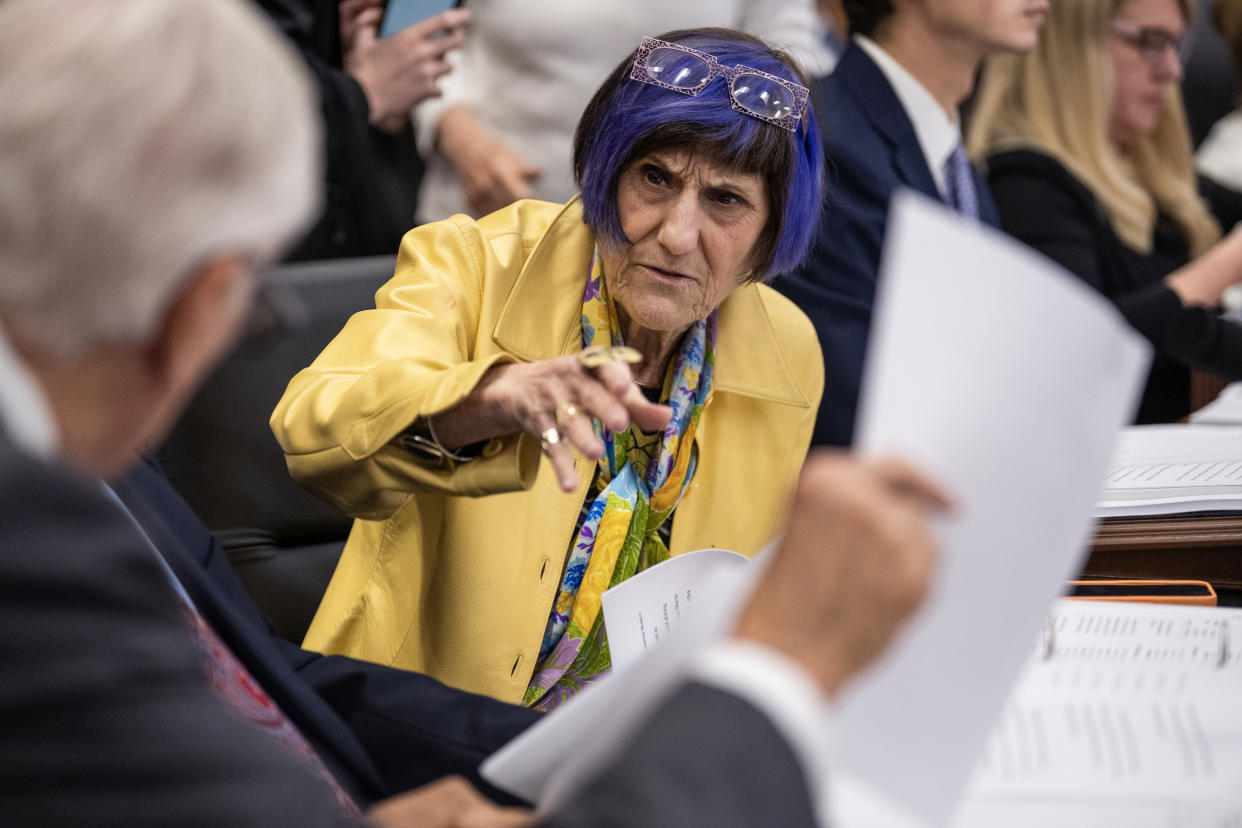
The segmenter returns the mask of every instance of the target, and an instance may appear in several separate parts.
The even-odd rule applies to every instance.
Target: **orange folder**
[[[1100,579],[1096,580],[1077,580],[1069,582],[1070,590],[1066,597],[1082,600],[1119,601],[1207,606],[1217,606],[1217,595],[1209,582],[1193,580],[1161,580],[1139,579],[1132,580]]]

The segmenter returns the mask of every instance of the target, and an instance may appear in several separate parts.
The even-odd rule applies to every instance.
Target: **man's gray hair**
[[[0,0],[0,318],[28,345],[65,356],[103,342],[139,342],[152,335],[192,269],[216,254],[237,253],[261,260],[276,254],[318,207],[321,141],[317,102],[298,56],[265,19],[242,0]]]

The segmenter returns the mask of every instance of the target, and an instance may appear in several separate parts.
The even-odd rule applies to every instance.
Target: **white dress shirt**
[[[0,329],[0,424],[11,441],[19,448],[42,459],[53,461],[58,456],[60,439],[55,418],[45,394],[35,378],[26,367]]]

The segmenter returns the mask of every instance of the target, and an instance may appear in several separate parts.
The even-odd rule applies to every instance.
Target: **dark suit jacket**
[[[812,443],[845,446],[851,444],[863,362],[870,325],[881,250],[890,200],[897,188],[905,187],[942,201],[919,144],[914,127],[884,74],[865,51],[851,42],[832,74],[815,82],[813,93],[829,173],[824,213],[813,250],[799,270],[778,279],[773,286],[792,299],[813,320],[823,352],[826,383]],[[981,175],[975,174],[982,220],[995,226],[997,214]]]
[[[340,813],[330,792],[283,749],[228,710],[206,686],[198,647],[192,640],[166,576],[136,528],[95,484],[19,454],[0,434],[0,814],[7,825],[180,826],[353,825]]]
[[[325,657],[275,637],[239,581],[220,546],[151,461],[139,463],[114,489],[175,573],[201,614],[314,746],[341,782],[362,802],[371,802],[456,772],[477,782],[478,763],[540,717],[535,711],[451,688],[423,675],[338,656]]]
[[[332,794],[281,747],[232,714],[207,687],[199,654],[148,540],[98,485],[18,453],[0,436],[0,725],[0,809],[7,825],[330,826],[355,824],[338,812]],[[548,822],[555,826],[692,826],[813,825],[803,776],[791,752],[764,717],[746,703],[721,691],[690,683],[678,690],[602,776]],[[339,767],[343,756],[327,757]]]
[[[809,828],[818,824],[807,796],[805,778],[789,747],[755,708],[728,693],[700,684],[690,684],[675,692],[640,732],[635,734],[619,759],[546,821],[553,828],[607,828],[629,826],[648,828],[712,828],[772,826],[783,828]]]

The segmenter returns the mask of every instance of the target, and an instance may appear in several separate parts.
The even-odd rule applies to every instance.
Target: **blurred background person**
[[[810,0],[698,0],[689,3],[660,0],[550,0],[536,4],[514,0],[468,0],[474,15],[463,49],[449,58],[455,71],[441,80],[442,97],[423,103],[416,111],[420,150],[428,163],[419,198],[419,223],[438,220],[459,212],[479,217],[519,199],[532,198],[564,203],[577,191],[570,164],[572,138],[576,121],[595,89],[640,37],[651,32],[705,26],[726,26],[741,29],[789,52],[812,77],[829,71],[833,59],[819,39],[821,28]]]
[[[890,199],[898,188],[910,188],[975,220],[996,224],[995,210],[981,176],[968,162],[962,147],[958,108],[973,90],[980,63],[990,54],[1030,49],[1037,40],[1047,0],[960,0],[956,2],[927,2],[923,0],[843,0],[851,40],[832,74],[815,82],[813,91],[829,173],[824,214],[811,255],[798,268],[775,281],[773,286],[794,301],[814,322],[822,351],[828,390],[821,402],[813,437],[814,445],[851,445]]]
[[[984,161],[1004,229],[1039,250],[1109,297],[1158,350],[1137,418],[1139,423],[1172,422],[1189,412],[1191,366],[1232,379],[1242,378],[1242,328],[1221,319],[1215,309],[1224,290],[1242,278],[1242,231],[1221,238],[1221,226],[1230,227],[1242,217],[1242,199],[1237,192],[1196,177],[1177,84],[1190,8],[1185,0],[1080,0],[1053,4],[1038,48],[1027,55],[998,57],[986,69],[970,134],[970,152]]]
[[[583,194],[565,206],[525,200],[476,222],[463,216],[420,227],[405,238],[394,278],[377,294],[377,309],[356,314],[311,366],[294,377],[271,420],[297,480],[358,520],[307,637],[306,646],[429,673],[453,686],[549,708],[609,668],[599,597],[608,586],[672,555],[711,546],[753,555],[768,542],[805,456],[824,377],[812,328],[804,314],[761,282],[797,264],[807,249],[821,205],[822,155],[806,89],[786,56],[738,31],[705,28],[648,39],[616,68],[588,105],[575,138],[574,163]]]
[[[1216,181],[1235,189],[1242,190],[1242,108],[1235,108],[1233,112],[1216,122],[1197,151],[1196,162],[1200,172]],[[1214,26],[1227,43],[1232,57],[1237,89],[1242,90],[1242,0],[1215,0],[1211,9],[1211,18]]]
[[[418,191],[423,172],[409,115],[412,106],[440,94],[438,84],[450,68],[446,56],[463,44],[469,12],[463,9],[450,10],[384,38],[377,37],[384,0],[255,0],[298,49],[318,88],[325,132],[324,172],[325,200],[315,223],[287,255],[288,260],[337,258],[395,253],[402,236],[414,225]]]

